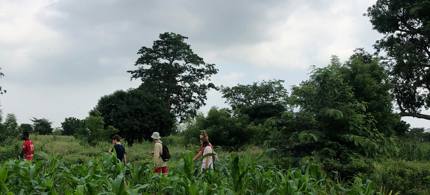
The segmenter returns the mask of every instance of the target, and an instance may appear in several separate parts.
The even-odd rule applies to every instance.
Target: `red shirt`
[[[34,151],[34,146],[31,140],[26,140],[23,142],[22,149],[24,154],[24,158],[27,160],[31,160],[33,159]]]

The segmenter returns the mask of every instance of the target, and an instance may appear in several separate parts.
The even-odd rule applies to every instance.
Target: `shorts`
[[[169,174],[168,173],[168,167],[166,166],[162,167],[158,167],[154,169],[154,172],[157,173],[163,173],[165,175]]]

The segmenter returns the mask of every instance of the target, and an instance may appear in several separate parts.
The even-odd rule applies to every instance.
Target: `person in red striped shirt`
[[[23,159],[30,161],[33,160],[34,152],[34,146],[32,142],[29,138],[29,132],[23,132],[23,133],[22,137],[24,141],[22,147],[22,152],[21,152]]]

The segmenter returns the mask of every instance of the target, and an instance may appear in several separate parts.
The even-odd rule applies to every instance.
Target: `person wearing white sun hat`
[[[157,173],[162,173],[163,175],[167,175],[168,173],[167,161],[166,163],[162,158],[163,146],[161,141],[161,137],[159,133],[160,132],[153,132],[153,133],[151,136],[154,142],[153,159],[155,167],[154,172]]]

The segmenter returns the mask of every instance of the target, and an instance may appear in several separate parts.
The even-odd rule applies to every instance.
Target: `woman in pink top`
[[[202,130],[200,136],[200,141],[201,145],[196,155],[194,156],[193,161],[197,160],[201,157],[203,156],[203,151],[204,153],[205,146],[202,145],[204,144],[202,143],[207,142],[210,147],[213,147],[211,143],[209,141],[208,135],[206,131],[204,130]]]

